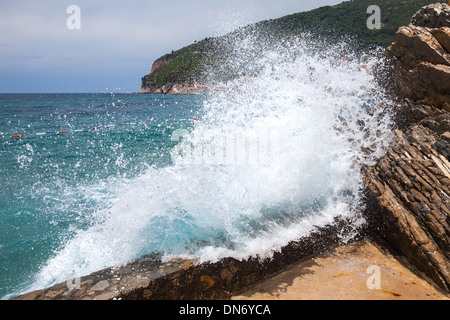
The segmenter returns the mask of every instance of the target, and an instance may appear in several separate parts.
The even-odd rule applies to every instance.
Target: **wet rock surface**
[[[68,280],[64,282],[47,289],[33,292],[16,297],[12,300],[103,300],[120,299],[121,295],[126,295],[138,288],[146,287],[152,281],[178,271],[187,269],[193,265],[193,261],[181,260],[173,260],[163,264],[157,256],[147,256],[125,266],[118,268],[110,268],[96,272],[87,276]]]

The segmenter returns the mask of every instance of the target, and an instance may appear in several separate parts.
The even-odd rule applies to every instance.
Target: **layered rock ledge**
[[[450,164],[447,157],[441,151],[449,147],[448,132],[442,132],[442,126],[449,130],[450,114],[444,111],[436,111],[418,123],[408,127],[405,133],[398,131],[398,136],[394,144],[375,166],[364,168],[368,197],[370,202],[368,219],[372,220],[372,225],[376,225],[376,236],[385,238],[389,245],[406,257],[409,261],[430,278],[440,287],[448,292],[450,287],[450,270],[449,266],[450,242]],[[416,109],[422,116],[426,109],[430,111],[428,106],[423,106]]]

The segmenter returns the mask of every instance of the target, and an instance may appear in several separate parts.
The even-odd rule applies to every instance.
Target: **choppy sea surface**
[[[391,137],[392,119],[383,106],[387,100],[374,81],[370,69],[376,62],[375,58],[361,60],[357,57],[342,59],[331,52],[320,56],[297,45],[294,57],[278,51],[268,52],[260,62],[257,76],[239,79],[222,85],[214,94],[207,96],[185,96],[106,94],[1,94],[0,100],[0,297],[7,299],[24,292],[43,288],[108,267],[121,265],[146,254],[157,253],[169,260],[173,256],[195,258],[201,261],[216,261],[224,257],[246,258],[250,256],[267,257],[291,241],[308,234],[314,227],[332,223],[336,217],[349,217],[355,230],[364,222],[360,215],[363,208],[361,165],[372,162],[382,155]]]
[[[120,193],[136,179],[151,168],[163,168],[172,164],[170,150],[177,143],[170,140],[174,130],[191,128],[203,102],[203,97],[195,96],[180,97],[118,94],[0,94],[0,220],[0,296],[8,295],[34,283],[34,277],[45,264],[58,256],[58,251],[76,239],[81,230],[92,230],[92,237],[96,233],[95,229],[108,215],[104,210],[120,200]],[[61,272],[68,275],[76,270],[90,269],[82,251],[94,256],[105,249],[92,243],[91,247],[79,247],[72,253],[80,265],[70,267],[64,264],[57,266],[52,277],[58,279],[59,268],[71,268]]]

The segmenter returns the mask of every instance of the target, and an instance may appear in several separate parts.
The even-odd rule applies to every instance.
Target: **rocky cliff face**
[[[450,83],[450,6],[441,3],[437,3],[423,8],[415,14],[408,26],[401,27],[396,34],[396,42],[388,48],[387,53],[392,59],[394,75],[397,81],[399,94],[410,99],[433,105],[450,111],[450,92],[448,84]]]
[[[152,68],[150,73],[152,73],[158,69],[162,66],[170,62],[171,59],[169,58],[163,58],[165,59],[160,59],[155,61],[152,66]]]
[[[396,41],[386,50],[392,64],[392,75],[397,85],[398,93],[401,100],[396,106],[397,123],[399,130],[397,140],[375,166],[364,168],[369,204],[368,217],[376,228],[375,235],[380,236],[391,246],[411,262],[444,290],[450,292],[450,162],[450,52],[449,48],[450,30],[450,6],[443,4],[434,4],[423,8],[414,15],[410,25],[400,28],[396,35]]]

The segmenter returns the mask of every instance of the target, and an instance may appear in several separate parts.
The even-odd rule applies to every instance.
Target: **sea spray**
[[[225,257],[244,259],[251,256],[268,257],[291,241],[307,235],[316,227],[331,224],[337,216],[353,219],[355,229],[364,222],[360,215],[363,208],[361,166],[373,163],[385,150],[390,140],[392,123],[383,92],[376,84],[370,70],[378,62],[376,57],[341,56],[342,45],[314,47],[310,38],[291,40],[283,44],[270,45],[262,52],[251,38],[233,42],[226,59],[221,62],[236,78],[212,82],[213,94],[205,99],[200,117],[193,127],[171,133],[171,140],[177,144],[171,149],[172,164],[162,167],[151,167],[125,185],[107,207],[98,209],[91,218],[94,222],[87,228],[79,229],[59,248],[38,273],[34,287],[42,287],[111,266],[118,266],[147,254],[158,253],[167,259],[178,256],[213,262]]]

